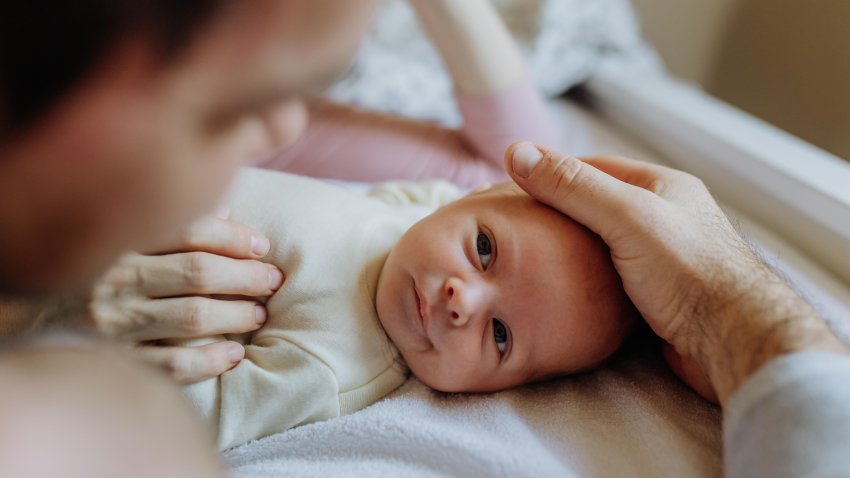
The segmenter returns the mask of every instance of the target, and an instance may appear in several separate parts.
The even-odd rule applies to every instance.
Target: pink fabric
[[[448,179],[462,186],[473,187],[485,182],[498,182],[507,180],[502,161],[505,148],[514,141],[529,140],[548,145],[556,145],[557,137],[542,100],[532,82],[527,78],[502,93],[478,97],[458,95],[456,99],[464,121],[460,130],[449,129],[432,123],[365,111],[339,104],[319,103],[311,107],[309,123],[304,133],[293,146],[262,161],[259,166],[317,177],[369,182],[393,179],[422,180],[436,178]]]

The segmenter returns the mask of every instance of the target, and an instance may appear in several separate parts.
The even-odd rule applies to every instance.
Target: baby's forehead
[[[483,190],[474,192],[454,202],[454,206],[461,206],[458,210],[466,210],[463,212],[472,212],[484,210],[498,212],[498,216],[507,217],[522,218],[533,221],[543,219],[538,213],[545,215],[558,216],[567,219],[559,213],[555,213],[550,207],[536,200],[514,183],[510,182],[495,185]],[[551,221],[555,218],[547,218]]]
[[[524,191],[513,183],[503,183],[491,186],[486,189],[474,191],[454,202],[455,204],[460,205],[475,204],[475,205],[488,207],[493,206],[502,206],[511,204],[522,205],[522,204],[529,205],[536,203],[543,206]]]
[[[504,182],[480,189],[471,193],[466,197],[510,197],[512,196],[529,198],[530,196],[516,184],[512,182]]]

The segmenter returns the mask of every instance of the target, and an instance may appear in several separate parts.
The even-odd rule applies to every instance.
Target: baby
[[[273,245],[267,259],[287,273],[286,283],[267,303],[269,317],[263,328],[248,336],[228,337],[246,343],[246,359],[224,375],[187,387],[187,393],[218,432],[218,446],[224,449],[292,427],[353,412],[376,401],[403,383],[408,369],[427,386],[446,392],[489,392],[596,367],[620,347],[635,319],[604,243],[585,228],[535,200],[510,183],[501,185],[452,201],[418,221],[431,207],[459,195],[445,183],[385,188],[383,201],[315,180],[266,170],[245,170],[239,178],[229,200],[232,218],[266,233]]]

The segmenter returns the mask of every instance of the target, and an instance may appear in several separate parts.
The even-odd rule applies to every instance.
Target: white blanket
[[[231,450],[226,456],[236,477],[328,476],[509,476],[513,477],[616,476],[678,477],[719,476],[721,472],[720,411],[683,387],[665,370],[654,348],[634,346],[604,370],[495,394],[477,395],[447,395],[429,390],[413,378],[388,398],[360,412],[334,420],[302,427]]]

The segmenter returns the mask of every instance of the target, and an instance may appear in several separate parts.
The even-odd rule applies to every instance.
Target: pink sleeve
[[[319,103],[311,107],[309,123],[304,133],[293,146],[266,159],[261,166],[310,176],[369,182],[393,179],[417,180],[439,178],[451,180],[462,186],[473,187],[485,182],[498,182],[508,180],[502,165],[502,154],[511,142],[528,139],[543,144],[554,144],[555,134],[542,101],[530,80],[526,79],[503,93],[479,97],[458,96],[457,101],[465,122],[460,130],[449,129],[432,123],[365,111],[333,103]]]
[[[528,140],[541,145],[556,147],[559,141],[552,120],[547,111],[543,100],[531,79],[525,76],[521,82],[500,94],[484,96],[456,96],[459,109],[464,119],[464,123],[460,132],[466,142],[475,154],[486,160],[496,164],[502,169],[504,150],[511,144],[518,141]]]

